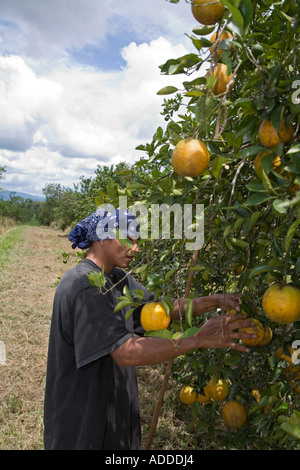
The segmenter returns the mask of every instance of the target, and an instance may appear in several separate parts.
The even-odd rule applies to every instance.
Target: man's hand
[[[216,296],[218,300],[219,308],[226,311],[230,309],[235,309],[238,313],[240,310],[240,305],[239,305],[242,295],[243,294],[216,294]]]
[[[243,314],[226,314],[222,315],[217,315],[212,317],[204,323],[199,332],[195,334],[199,341],[199,347],[212,349],[227,348],[231,348],[236,349],[242,352],[249,352],[248,348],[234,341],[245,338],[255,338],[257,335],[248,334],[237,331],[239,328],[246,327],[250,327],[254,325],[250,318],[248,321]]]

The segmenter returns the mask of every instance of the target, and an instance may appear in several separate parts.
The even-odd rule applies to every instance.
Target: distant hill
[[[0,189],[0,199],[9,200],[10,200],[10,195],[20,197],[24,199],[30,199],[34,201],[44,201],[45,199],[45,197],[35,196],[27,193],[10,191],[1,191]]]

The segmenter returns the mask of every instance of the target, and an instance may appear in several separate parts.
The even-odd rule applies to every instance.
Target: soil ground
[[[28,226],[24,229],[21,239],[10,253],[10,260],[0,272],[0,343],[5,346],[5,365],[0,360],[0,450],[43,450],[43,406],[47,350],[53,298],[57,283],[64,273],[78,261],[66,237],[53,228]],[[170,381],[166,392],[157,427],[151,449],[189,449],[190,436],[183,421],[176,417],[176,411],[179,405],[178,400],[177,385]],[[165,364],[152,367],[142,367],[138,368],[141,411],[142,433],[142,448],[145,448],[147,437],[164,373]],[[68,262],[64,263],[62,253],[70,253]]]

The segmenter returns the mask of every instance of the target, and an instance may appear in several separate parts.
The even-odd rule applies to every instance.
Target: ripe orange
[[[212,89],[212,92],[216,95],[221,95],[228,94],[232,91],[234,84],[234,80],[233,75],[232,73],[228,75],[227,72],[227,67],[226,65],[222,63],[218,63],[213,69],[213,70],[211,75],[216,79],[217,79]]]
[[[299,192],[300,186],[297,184],[292,184],[289,186],[289,190],[290,194],[295,195],[298,190]]]
[[[264,336],[260,343],[261,346],[265,346],[270,343],[273,337],[273,333],[272,329],[268,326],[264,326]]]
[[[196,401],[197,397],[197,393],[192,386],[185,386],[181,389],[180,394],[180,399],[183,403],[188,405],[192,404]]]
[[[197,394],[197,396],[196,401],[204,405],[210,403],[212,403],[211,399],[201,394]]]
[[[178,174],[182,176],[186,176],[195,177],[202,175],[208,167],[210,161],[210,157],[209,152],[205,144],[201,140],[192,138],[188,138],[180,141],[176,145],[172,155],[172,164],[174,171]]]
[[[228,39],[232,39],[233,37],[231,33],[227,31],[225,31],[220,35],[216,33],[215,33],[211,36],[210,41],[213,44],[217,43],[215,42],[219,43],[224,40]],[[211,54],[212,53],[215,49],[218,59],[221,56],[224,51],[218,47],[217,46],[214,50],[214,47],[213,45],[210,49]],[[234,45],[233,43],[230,49],[231,51],[234,49]]]
[[[250,319],[256,324],[252,327],[250,327],[240,328],[239,331],[244,333],[251,334],[255,334],[257,338],[250,339],[252,338],[243,338],[242,341],[244,344],[253,346],[260,345],[264,338],[265,332],[263,324],[257,319]]]
[[[166,311],[161,303],[157,302],[151,302],[147,303],[142,307],[140,320],[142,326],[146,331],[155,330],[166,329],[169,325],[171,320],[169,315],[167,315]]]
[[[258,402],[259,402],[261,398],[261,394],[260,394],[259,390],[255,389],[250,392],[252,393],[250,393],[253,398]]]
[[[223,16],[225,8],[218,0],[192,0],[192,5],[191,9],[193,15],[198,22],[205,25],[211,25],[215,24],[220,21]]]
[[[263,146],[268,148],[271,147],[279,145],[279,144],[281,140],[277,132],[272,124],[270,120],[263,120],[259,128],[258,136],[260,141]]]
[[[223,400],[228,396],[229,390],[229,385],[227,381],[223,379],[217,379],[216,377],[212,377],[204,388],[204,393],[207,398],[218,402]]]
[[[243,404],[236,400],[232,400],[227,402],[222,409],[222,417],[227,426],[231,428],[238,428],[242,427],[245,423],[247,419],[247,410]]]
[[[285,123],[286,121],[284,117],[281,121],[281,122],[278,133],[281,140],[285,143],[289,143],[292,139],[294,132],[294,128],[292,124],[290,123],[287,129]]]
[[[262,302],[262,307],[267,316],[273,321],[280,324],[289,324],[297,321],[300,317],[300,290],[292,285],[287,285],[276,283],[270,286],[263,295]]]
[[[267,150],[260,152],[255,158],[253,164],[254,166],[255,172],[259,177],[259,166],[260,168],[262,158],[269,154],[270,152]],[[271,169],[276,170],[281,164],[281,160],[279,156],[276,156],[273,160],[273,168]]]
[[[238,276],[242,273],[244,269],[244,265],[241,265],[237,266],[234,270],[235,274]]]

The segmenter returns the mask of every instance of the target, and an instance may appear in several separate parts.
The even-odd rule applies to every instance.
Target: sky
[[[185,75],[166,76],[161,74],[159,66],[171,58],[177,58],[187,53],[196,51],[191,41],[187,36],[197,24],[191,12],[190,4],[182,0],[176,5],[163,0],[0,0],[0,166],[6,169],[0,184],[3,190],[19,191],[41,196],[43,188],[50,184],[59,184],[63,187],[72,188],[82,178],[94,177],[98,165],[111,166],[123,161],[131,164],[143,156],[141,151],[136,151],[137,146],[151,141],[158,126],[166,127],[166,123],[161,114],[164,97],[157,95],[157,91],[170,84],[181,88]]]

